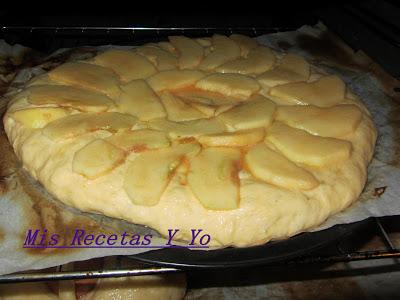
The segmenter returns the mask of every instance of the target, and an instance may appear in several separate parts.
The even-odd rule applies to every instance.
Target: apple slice
[[[362,111],[355,105],[349,105],[339,105],[328,108],[322,108],[311,105],[303,106],[282,106],[278,107],[277,112],[276,119],[296,128],[304,130],[314,135],[325,137],[339,137],[344,136],[355,131],[362,118]]]
[[[198,89],[218,93],[228,97],[231,97],[242,100],[247,100],[252,94],[256,93],[260,90],[260,86],[258,82],[254,79],[250,77],[244,75],[238,74],[211,74],[199,80],[194,86]]]
[[[208,119],[201,119],[189,121],[181,122],[175,122],[169,121],[165,119],[158,119],[148,122],[148,126],[153,129],[164,131],[168,132],[169,136],[174,139],[189,137],[195,137],[201,135],[220,133],[225,132],[226,128],[224,124],[218,120],[214,118]]]
[[[245,163],[246,167],[254,177],[261,180],[274,185],[288,189],[310,190],[318,186],[319,184],[318,180],[308,171],[299,167],[287,158],[271,149],[264,144],[258,144],[249,149],[245,156]]]
[[[245,57],[249,54],[250,50],[251,50],[259,46],[258,42],[254,39],[244,35],[238,34],[231,34],[229,38],[236,42],[239,46],[241,50],[241,56]]]
[[[143,56],[144,56],[149,60],[156,66],[159,71],[163,71],[175,69],[177,68],[178,62],[177,58],[175,57],[170,53],[156,46],[142,46],[135,49],[133,50]]]
[[[170,142],[166,133],[165,132],[147,129],[136,130],[120,131],[105,139],[108,142],[126,151],[140,152],[145,151],[151,149],[164,148],[169,146]]]
[[[217,92],[213,92],[190,87],[188,88],[179,89],[173,91],[174,95],[179,97],[188,102],[195,103],[212,106],[229,105],[233,104],[237,104],[241,100],[226,96]]]
[[[215,116],[217,116],[225,112],[230,110],[236,106],[238,105],[232,104],[230,105],[222,105],[218,106],[215,112]],[[252,96],[255,97],[257,96]]]
[[[61,108],[45,107],[35,108],[23,109],[12,112],[10,115],[13,119],[25,126],[29,128],[42,128],[51,122],[69,115],[70,111],[66,109]]]
[[[163,92],[160,97],[165,108],[167,112],[168,118],[171,121],[177,122],[194,120],[204,118],[206,118],[206,116],[198,110],[183,101],[179,98],[168,92]]]
[[[302,82],[294,83],[290,83],[273,87],[270,91],[271,95],[282,99],[286,101],[290,104],[296,104],[305,105],[310,104],[322,107],[329,107],[338,104],[344,100],[346,87],[343,81],[336,76],[325,76],[313,82],[309,83]]]
[[[260,95],[254,95],[251,100],[235,107],[229,110],[218,115],[216,118],[220,120],[227,125],[230,130],[240,130],[256,128],[261,127],[267,127],[273,122],[276,106],[274,102]]]
[[[154,75],[147,79],[148,84],[150,85],[153,90],[157,92],[161,92],[165,90],[170,90],[181,89],[193,85],[199,80],[205,76],[205,73],[195,70],[171,70],[169,71],[164,71]]]
[[[179,57],[178,61],[180,69],[189,69],[198,66],[202,59],[204,54],[203,47],[194,40],[183,36],[170,36],[169,39],[171,44],[176,48],[179,53]]]
[[[124,189],[133,203],[137,205],[149,206],[153,206],[157,204],[174,174],[177,168],[181,163],[185,157],[189,157],[197,154],[201,148],[198,143],[192,144],[183,144],[168,148],[144,152],[137,156],[130,164],[125,175],[124,182]]]
[[[239,208],[239,203],[240,199],[239,190],[240,184],[238,175],[241,155],[240,150],[226,147],[212,147],[205,149],[198,155],[190,159],[190,170],[188,176],[188,183],[191,189],[204,208],[212,210],[230,210]]]
[[[178,57],[177,51],[173,45],[169,42],[163,41],[157,43],[158,47],[168,52],[172,55],[176,57],[177,55]]]
[[[226,146],[227,147],[238,147],[251,145],[260,142],[264,139],[265,133],[264,128],[259,128],[255,129],[252,129],[233,132],[230,132],[215,134],[199,136],[197,139],[201,144],[205,146],[216,147]]]
[[[190,102],[191,107],[192,106],[199,111],[208,117],[214,117],[217,109],[220,106],[216,106],[199,103],[194,102]]]
[[[310,76],[310,66],[308,62],[302,57],[298,55],[290,53],[287,53],[282,59],[280,63],[279,67],[285,70],[291,71],[296,73],[306,78],[307,80]]]
[[[262,85],[267,87],[267,88],[292,82],[296,82],[307,81],[310,76],[310,67],[306,60],[299,56],[292,54],[286,54],[282,59],[280,65],[275,68],[264,73],[257,77],[258,80]]]
[[[260,46],[259,47],[252,49],[245,58],[241,57],[235,60],[227,62],[224,64],[216,68],[216,72],[227,73],[238,73],[246,75],[253,74],[259,74],[267,71],[271,69],[275,64],[276,58],[272,50],[266,47]]]
[[[27,82],[25,86],[28,87],[40,85],[63,85],[62,83],[51,80],[48,74],[49,73],[45,73],[34,77],[30,80]]]
[[[104,93],[112,98],[116,98],[120,93],[118,77],[111,69],[96,65],[87,63],[69,62],[71,63],[66,63],[54,69],[48,73],[49,79],[68,85],[71,85],[80,87],[98,92]]]
[[[207,55],[202,61],[199,66],[199,69],[204,70],[208,70],[206,71],[212,70],[221,65],[229,61],[240,57],[241,53],[240,47],[232,40],[225,36],[215,34],[212,38],[212,52]]]
[[[159,97],[158,97],[147,83],[146,81],[142,80],[135,80],[121,86],[122,92],[117,102],[118,107],[120,112],[130,114],[139,118],[140,120],[145,121],[152,119],[165,117],[166,113],[164,108],[160,101]]]
[[[290,127],[280,122],[276,122],[267,130],[266,141],[271,143],[282,153],[291,160],[297,163],[303,163],[310,166],[321,167],[334,164],[337,164],[349,158],[351,152],[352,146],[350,142],[333,138],[320,137],[312,135],[302,130]]]
[[[33,86],[25,90],[28,94],[28,100],[31,104],[38,105],[43,105],[54,104],[63,107],[68,107],[82,111],[93,112],[103,112],[115,106],[113,101],[108,97],[102,94],[79,88],[69,86],[55,85],[39,85],[37,86]]]
[[[49,123],[43,128],[43,132],[46,136],[55,141],[70,138],[79,135],[98,130],[106,130],[114,132],[120,129],[128,129],[134,126],[138,119],[130,115],[114,112],[106,112],[104,113],[84,113],[71,115],[54,121]]]
[[[205,38],[196,38],[195,41],[205,48],[212,46],[212,39],[208,37],[203,37]]]
[[[146,78],[156,73],[157,71],[153,64],[144,57],[131,51],[112,49],[98,55],[94,58],[94,62],[99,65],[112,69],[115,73],[119,75],[122,80],[126,82],[133,80]]]
[[[90,179],[94,179],[105,174],[109,172],[124,161],[125,157],[125,152],[108,142],[101,139],[96,139],[83,147],[75,153],[73,159],[72,164],[72,168],[73,172],[80,174]]]

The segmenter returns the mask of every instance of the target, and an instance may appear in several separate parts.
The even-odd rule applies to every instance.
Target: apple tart
[[[192,39],[182,36],[170,36],[168,42],[153,43],[126,50],[107,50],[88,60],[65,63],[27,83],[11,100],[3,121],[8,138],[25,169],[59,200],[82,211],[98,213],[151,227],[166,236],[169,229],[179,229],[175,239],[191,241],[191,229],[201,229],[211,236],[211,245],[244,247],[286,238],[319,225],[331,215],[343,210],[358,198],[366,181],[368,164],[372,157],[377,133],[369,113],[358,97],[351,92],[339,77],[319,71],[300,56],[276,52],[248,37],[234,34],[229,37],[216,34],[210,38]]]

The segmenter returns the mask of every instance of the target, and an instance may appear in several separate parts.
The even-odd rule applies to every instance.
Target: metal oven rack
[[[214,26],[196,27],[138,27],[134,26],[130,27],[89,27],[79,26],[75,27],[51,26],[0,26],[0,36],[3,36],[12,43],[22,43],[22,40],[31,40],[31,44],[28,44],[29,47],[46,49],[47,51],[52,52],[60,48],[71,48],[80,46],[112,44],[119,45],[139,45],[150,42],[166,40],[169,35],[185,35],[193,37],[199,37],[210,36],[215,33],[226,35],[234,33],[242,33],[251,36],[256,36],[264,34],[295,30],[295,26],[275,27],[263,27],[259,26],[245,27],[231,27],[227,26],[219,27]],[[37,41],[43,41],[37,45]]]
[[[327,247],[310,255],[288,260],[273,264],[262,266],[260,267],[275,269],[284,268],[292,266],[301,267],[331,264],[342,262],[362,261],[384,259],[392,259],[397,267],[400,267],[400,249],[398,245],[400,244],[400,227],[391,228],[387,221],[380,218],[374,218],[370,220],[369,232],[373,234],[367,238],[379,238],[384,249],[380,247],[374,248],[369,248],[362,251],[349,251],[344,244],[350,242],[350,247],[360,247],[353,242],[355,236],[351,235],[346,238],[338,240],[335,244]],[[63,271],[63,267],[59,266],[55,272],[42,272],[28,273],[24,272],[0,276],[0,283],[11,283],[22,282],[45,281],[70,280],[93,278],[101,278],[150,275],[172,273],[185,272],[186,270],[182,269],[144,264],[139,262],[134,268],[118,268],[118,265],[113,269],[74,271]],[[400,216],[390,217],[390,223],[399,224]],[[390,236],[394,234],[398,235],[396,241]]]

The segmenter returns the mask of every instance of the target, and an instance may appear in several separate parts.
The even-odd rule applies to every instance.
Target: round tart
[[[367,109],[337,76],[323,74],[298,55],[277,53],[248,37],[240,35],[223,36],[215,35],[210,38],[192,39],[182,36],[171,36],[168,42],[153,43],[127,50],[108,50],[89,60],[66,63],[34,79],[12,99],[4,119],[5,130],[14,149],[27,171],[59,200],[82,211],[98,213],[151,227],[166,236],[169,229],[179,229],[175,239],[191,241],[192,229],[201,229],[212,237],[210,245],[245,247],[291,236],[319,225],[331,215],[343,210],[358,198],[366,181],[368,164],[372,157],[377,133]]]

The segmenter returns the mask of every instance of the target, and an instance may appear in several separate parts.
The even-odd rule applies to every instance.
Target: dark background
[[[53,9],[33,8],[0,10],[0,39],[4,39],[10,44],[18,43],[40,51],[49,53],[59,48],[92,45],[117,44],[122,45],[136,45],[152,41],[163,40],[169,35],[183,34],[187,36],[209,36],[214,33],[227,34],[234,32],[253,36],[280,31],[294,30],[303,25],[314,25],[320,20],[333,32],[337,34],[355,50],[361,49],[374,59],[396,78],[400,78],[400,2],[395,0],[337,1],[330,0],[326,1],[280,1],[273,3],[266,1],[231,2],[228,4],[216,2],[212,3],[189,1],[170,7],[171,3],[149,2],[154,7],[144,8],[138,6],[138,2],[125,2],[122,11],[121,6],[107,1],[108,6],[94,11],[94,6],[79,10],[70,8],[83,6],[72,3],[53,2],[45,6]],[[167,28],[171,27],[192,28],[184,30],[131,30],[138,27],[155,28]],[[119,11],[113,11],[111,7],[118,7]]]

